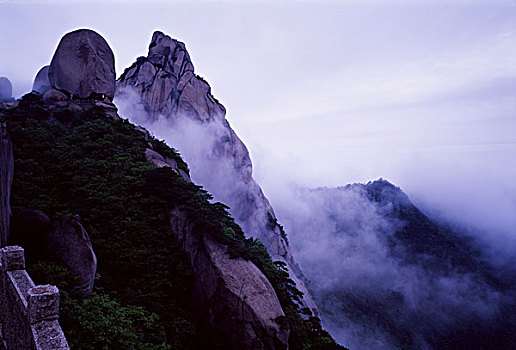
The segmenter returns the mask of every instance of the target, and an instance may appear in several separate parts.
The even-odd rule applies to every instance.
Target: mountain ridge
[[[299,203],[287,212],[284,207],[279,209],[280,216],[298,236],[292,236],[295,252],[310,282],[309,286],[320,309],[323,323],[339,341],[354,349],[433,348],[451,349],[472,348],[505,349],[516,341],[510,330],[516,326],[516,318],[508,310],[513,310],[516,291],[509,282],[514,279],[510,271],[504,273],[488,262],[476,240],[465,232],[457,232],[429,218],[415,206],[400,188],[383,179],[364,183],[358,183],[332,188],[304,189],[291,199]],[[305,214],[297,216],[296,210]]]

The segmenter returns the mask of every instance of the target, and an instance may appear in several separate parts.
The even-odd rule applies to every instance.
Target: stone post
[[[24,249],[18,246],[9,246],[0,249],[2,267],[3,271],[24,270],[25,266]]]
[[[50,285],[39,285],[28,290],[27,300],[28,298],[28,314],[30,323],[33,324],[43,321],[55,320],[59,318],[59,291],[57,287]]]

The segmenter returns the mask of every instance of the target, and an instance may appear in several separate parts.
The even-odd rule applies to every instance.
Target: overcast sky
[[[334,186],[384,177],[400,186],[424,209],[497,234],[496,239],[503,243],[516,241],[516,1],[510,1],[262,1],[247,2],[227,1],[184,2],[162,1],[0,1],[0,76],[8,76],[13,82],[15,96],[31,91],[33,77],[42,66],[48,64],[62,35],[74,29],[91,28],[103,35],[114,51],[118,75],[139,56],[145,55],[153,31],[158,29],[186,43],[197,72],[210,82],[214,95],[226,106],[228,120],[250,149],[255,168],[255,176],[272,202],[282,194],[281,189],[294,183],[311,186]]]

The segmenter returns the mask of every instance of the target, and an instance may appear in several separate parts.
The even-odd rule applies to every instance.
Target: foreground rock
[[[180,169],[177,163],[174,159],[162,155],[149,148],[145,150],[145,154],[146,160],[154,163],[158,168],[165,167],[170,167],[187,182],[192,182],[190,178],[184,170]],[[142,128],[139,129],[147,131]]]
[[[83,99],[108,97],[109,99],[113,99],[115,88],[115,75],[114,56],[112,51],[104,38],[94,31],[86,29],[81,29],[66,34],[61,40],[51,62],[48,72],[49,82],[54,89],[65,92],[76,97]]]
[[[192,297],[199,311],[205,315],[210,323],[225,335],[232,349],[288,349],[288,343],[289,331],[282,308],[271,284],[259,269],[251,262],[241,258],[231,259],[227,253],[227,247],[213,240],[208,234],[196,235],[192,232],[193,226],[187,221],[186,214],[176,209],[170,213],[171,226],[176,235],[176,242],[182,249],[188,253],[194,272],[194,293]]]
[[[97,260],[89,237],[82,225],[78,215],[67,215],[58,222],[54,223],[53,227],[48,236],[48,252],[66,264],[68,267],[79,279],[81,292],[86,295],[90,295],[92,291],[97,265]]]
[[[0,101],[8,101],[12,100],[12,85],[9,79],[5,77],[0,77]]]
[[[152,131],[152,123],[161,118],[160,127],[178,130],[184,134],[183,143],[177,137],[171,145],[182,152],[192,169],[191,175],[194,182],[201,184],[220,201],[230,206],[231,213],[247,234],[259,238],[266,246],[273,260],[280,260],[286,262],[291,276],[300,291],[304,293],[303,304],[317,314],[317,309],[302,281],[302,274],[292,254],[291,249],[281,228],[277,223],[275,214],[269,202],[252,176],[252,166],[248,150],[230,126],[225,117],[226,109],[212,96],[209,84],[194,73],[194,68],[184,44],[160,32],[154,32],[147,57],[141,57],[125,71],[117,82],[116,101],[126,108],[120,113],[134,122],[142,124]],[[198,150],[202,147],[207,147],[196,153],[188,154],[192,150]]]

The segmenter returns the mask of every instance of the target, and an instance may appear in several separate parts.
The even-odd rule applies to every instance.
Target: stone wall
[[[0,349],[15,350],[27,349],[46,350],[59,350],[70,349],[58,321],[59,315],[59,291],[55,286],[47,285],[35,286],[25,269],[24,253],[23,248],[15,246],[0,248],[0,315],[2,343]]]

